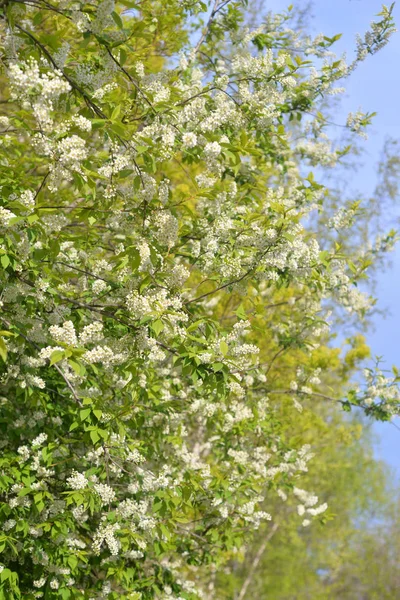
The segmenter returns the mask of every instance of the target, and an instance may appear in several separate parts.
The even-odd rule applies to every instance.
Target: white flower
[[[109,485],[105,484],[97,484],[93,486],[96,492],[100,497],[102,501],[102,504],[109,504],[115,500],[116,498],[116,494],[115,492]]]
[[[220,155],[222,149],[218,142],[208,142],[204,148],[204,152],[207,160],[213,160]]]
[[[35,204],[35,197],[34,193],[30,190],[24,190],[20,195],[19,200],[22,204],[28,208],[33,208]]]
[[[46,433],[40,433],[32,442],[31,444],[33,448],[34,447],[40,446],[42,444],[47,440],[48,436]]]
[[[197,137],[195,133],[191,132],[187,132],[183,134],[182,138],[182,142],[184,147],[189,149],[195,147],[197,144]]]
[[[127,296],[126,300],[126,304],[129,311],[134,319],[140,319],[147,315],[151,313],[151,306],[148,299],[144,296],[139,295],[137,291],[134,291]]]
[[[30,456],[30,451],[28,447],[26,446],[20,446],[17,450],[18,453],[24,461],[28,460]]]
[[[66,482],[67,482],[68,486],[75,490],[80,490],[85,489],[88,485],[88,481],[84,474],[76,471],[73,471],[71,476],[67,478]]]
[[[82,345],[89,343],[100,341],[103,337],[103,324],[99,321],[90,324],[84,327],[82,331],[79,336],[79,340]]]
[[[75,115],[71,119],[76,126],[81,130],[86,132],[90,132],[92,128],[92,124],[90,120],[85,117],[81,115]]]
[[[155,218],[155,236],[158,242],[162,245],[170,247],[174,246],[177,240],[178,236],[178,222],[176,218],[168,211],[162,211],[157,214]]]
[[[98,279],[93,282],[92,289],[94,294],[97,295],[101,294],[107,287],[107,283],[104,280]]]
[[[59,342],[62,342],[68,345],[73,346],[77,346],[77,339],[74,325],[73,325],[72,321],[65,321],[61,327],[57,325],[52,326],[49,328],[49,332],[53,339]]]
[[[3,527],[5,531],[9,531],[11,529],[16,525],[16,521],[14,519],[10,519],[6,521],[5,521],[3,525]]]
[[[59,587],[59,583],[57,579],[53,578],[50,582],[50,584],[49,584],[52,589],[57,590]]]
[[[101,548],[104,541],[105,541],[110,551],[111,555],[118,555],[120,547],[120,542],[116,538],[114,534],[120,527],[118,523],[114,524],[100,523],[98,528],[94,535],[93,542],[93,550],[96,555],[100,554]]]
[[[8,226],[11,219],[17,217],[14,213],[7,209],[1,206],[0,207],[0,225],[6,227]]]

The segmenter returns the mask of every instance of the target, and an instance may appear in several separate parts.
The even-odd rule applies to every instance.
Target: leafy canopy
[[[344,376],[366,355],[358,338],[353,343],[353,354],[343,364],[334,349],[326,347],[330,324],[341,309],[363,318],[374,303],[358,286],[369,268],[394,242],[394,232],[347,252],[338,241],[339,233],[356,221],[358,205],[342,206],[323,221],[326,238],[307,224],[316,211],[323,215],[328,192],[309,168],[335,168],[350,149],[334,147],[327,135],[322,103],[365,57],[382,47],[394,30],[390,8],[384,8],[369,32],[358,40],[356,59],[349,65],[331,54],[336,38],[301,36],[287,26],[288,15],[271,15],[253,31],[244,25],[246,1],[216,1],[210,6],[195,0],[70,2],[8,0],[0,3],[1,85],[0,229],[2,428],[1,478],[0,598],[206,599],[211,572],[231,557],[260,523],[272,519],[267,498],[296,498],[301,504],[299,523],[306,527],[325,514],[327,504],[301,483],[313,450],[296,435],[296,418],[284,421],[280,408],[283,400],[293,414],[314,403],[338,403],[349,411],[354,404],[380,420],[399,413],[398,377],[367,370],[364,386],[350,385],[337,397],[324,376],[332,367]],[[345,127],[356,136],[373,115],[354,113]]]

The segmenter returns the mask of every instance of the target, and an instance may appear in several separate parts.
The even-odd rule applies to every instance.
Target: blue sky
[[[400,118],[397,93],[399,88],[398,69],[400,58],[400,33],[397,32],[384,49],[364,62],[355,72],[346,85],[347,92],[337,116],[342,113],[344,118],[348,111],[361,107],[366,111],[374,111],[378,113],[374,120],[365,149],[364,165],[351,185],[364,193],[371,193],[376,183],[376,163],[379,159],[385,137],[400,137]],[[386,317],[375,317],[373,330],[367,336],[374,354],[383,356],[388,367],[394,364],[400,367],[400,286],[400,247],[398,246],[392,256],[392,266],[378,276],[377,288],[378,308],[387,309]],[[339,48],[346,51],[350,60],[356,32],[362,33],[367,29],[371,19],[380,9],[381,3],[376,0],[317,0],[314,4],[313,11],[315,16],[313,23],[315,29],[329,35],[343,33]],[[376,455],[388,462],[399,477],[400,473],[400,431],[388,423],[375,425],[378,436],[376,447]],[[399,208],[393,207],[393,213],[389,218],[395,223],[398,218]],[[394,15],[400,27],[400,6],[396,5]]]
[[[400,138],[400,116],[398,96],[399,86],[400,42],[400,32],[392,36],[390,43],[382,50],[362,63],[345,84],[346,92],[335,116],[335,122],[345,122],[348,112],[355,111],[360,107],[366,112],[378,112],[369,131],[369,139],[363,143],[365,151],[362,167],[356,175],[351,172],[349,185],[354,190],[370,195],[373,191],[376,183],[376,165],[381,153],[385,138],[390,137]],[[338,53],[346,52],[349,63],[354,57],[355,37],[357,33],[363,34],[367,30],[372,19],[380,11],[382,3],[378,0],[315,0],[312,9],[314,15],[311,26],[314,34],[322,32],[329,37],[341,32],[342,36],[336,47]],[[392,266],[378,275],[376,291],[378,298],[378,308],[387,310],[386,317],[377,316],[374,320],[374,328],[366,335],[374,355],[384,356],[385,364],[389,369],[394,363],[400,368],[400,244],[391,256]],[[388,423],[374,425],[377,436],[376,445],[376,456],[389,463],[396,475],[400,479],[400,431]],[[287,8],[291,2],[279,0],[265,0],[265,7],[274,11]],[[400,201],[388,217],[394,227],[399,220]],[[395,19],[400,30],[400,2],[394,9]],[[295,4],[300,0],[291,0]]]

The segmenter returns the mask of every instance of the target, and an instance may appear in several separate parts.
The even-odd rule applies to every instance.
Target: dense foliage
[[[395,242],[393,231],[349,250],[339,238],[358,221],[359,204],[339,205],[334,214],[325,207],[329,192],[317,179],[320,168],[335,168],[351,149],[334,147],[326,133],[325,99],[340,92],[336,82],[349,76],[361,60],[383,47],[394,29],[390,8],[384,7],[368,33],[358,39],[355,59],[349,65],[331,53],[335,38],[305,36],[288,27],[288,15],[270,15],[253,30],[244,24],[246,1],[164,0],[82,2],[35,0],[4,0],[0,5],[1,82],[0,111],[0,189],[2,445],[0,514],[2,520],[0,598],[106,598],[190,600],[213,597],[216,569],[231,560],[262,522],[274,521],[280,505],[294,501],[297,526],[313,528],[316,520],[330,520],[325,496],[306,485],[315,449],[303,439],[304,413],[323,415],[318,406],[360,407],[369,416],[386,420],[399,412],[398,376],[367,369],[364,384],[351,384],[351,374],[368,351],[361,336],[352,337],[346,357],[328,344],[330,326],[342,311],[363,319],[375,301],[358,287],[369,269]],[[357,137],[373,116],[359,112],[349,115],[345,128]]]

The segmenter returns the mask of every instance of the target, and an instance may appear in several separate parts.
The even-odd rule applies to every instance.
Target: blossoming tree
[[[324,221],[327,245],[309,225],[311,214],[324,214],[327,191],[308,168],[334,167],[348,151],[332,146],[321,104],[367,55],[381,49],[394,29],[390,8],[384,7],[370,31],[357,41],[356,59],[348,65],[331,52],[337,38],[301,36],[286,26],[288,15],[273,15],[253,31],[242,24],[246,1],[161,0],[82,2],[35,0],[5,0],[0,4],[1,84],[0,98],[1,188],[0,225],[2,433],[1,479],[0,598],[196,599],[209,597],[208,578],[262,522],[275,519],[268,511],[268,496],[297,498],[299,522],[308,526],[328,509],[324,499],[302,488],[301,478],[312,455],[312,447],[296,443],[296,431],[287,436],[275,407],[285,398],[295,412],[312,403],[337,402],[349,411],[354,404],[377,419],[389,419],[400,410],[396,376],[366,370],[365,386],[350,386],[339,398],[327,387],[324,372],[309,359],[326,341],[337,309],[364,317],[374,302],[356,286],[368,269],[394,242],[393,232],[347,254],[335,236],[357,218],[358,205],[342,206]],[[355,135],[362,133],[372,115],[351,114],[345,127]],[[280,370],[286,356],[296,357],[296,365]]]

